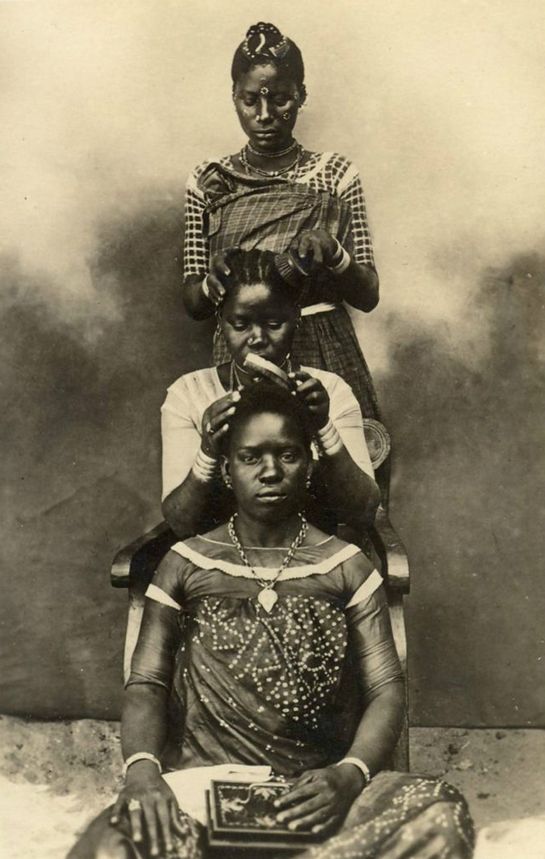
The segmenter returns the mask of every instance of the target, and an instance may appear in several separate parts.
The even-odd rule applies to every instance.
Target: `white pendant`
[[[278,595],[274,589],[270,588],[265,588],[257,593],[257,600],[267,613],[270,613],[272,609],[276,603],[278,599]]]

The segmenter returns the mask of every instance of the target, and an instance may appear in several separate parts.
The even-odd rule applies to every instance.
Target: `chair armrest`
[[[379,555],[387,576],[387,584],[391,589],[405,593],[410,592],[410,577],[407,553],[404,546],[392,525],[385,509],[380,505],[376,515],[374,527],[371,531],[371,536],[375,549]]]
[[[146,533],[118,551],[115,556],[112,563],[110,583],[113,587],[120,588],[128,588],[131,576],[131,570],[135,558],[142,550],[146,551],[152,549],[152,545],[159,539],[166,536],[170,529],[167,522],[163,521]]]

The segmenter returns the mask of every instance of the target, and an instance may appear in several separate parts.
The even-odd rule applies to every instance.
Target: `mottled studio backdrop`
[[[411,553],[413,590],[408,607],[413,724],[545,725],[543,686],[545,593],[543,585],[545,344],[542,336],[545,272],[545,75],[543,61],[545,18],[542,1],[381,0],[328,3],[312,0],[183,0],[56,3],[1,2],[0,230],[3,510],[0,520],[3,586],[0,614],[4,647],[0,663],[0,711],[45,716],[118,716],[126,593],[109,589],[109,565],[114,551],[159,520],[159,409],[166,387],[178,374],[207,363],[209,330],[183,317],[180,288],[184,182],[189,169],[204,157],[236,150],[242,143],[230,101],[229,69],[232,52],[250,23],[271,19],[299,42],[307,64],[309,99],[297,133],[307,147],[339,150],[357,161],[364,179],[382,287],[382,302],[372,315],[355,319],[377,384],[395,447],[392,516]]]

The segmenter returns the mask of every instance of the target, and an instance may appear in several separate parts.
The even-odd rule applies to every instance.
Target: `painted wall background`
[[[545,16],[540,0],[427,3],[423,0],[322,3],[201,0],[61,3],[0,3],[2,93],[0,135],[2,159],[0,229],[3,506],[0,522],[3,584],[0,618],[4,648],[0,661],[0,712],[61,716],[118,716],[125,595],[108,588],[109,565],[114,551],[159,520],[159,409],[166,387],[178,374],[207,363],[209,330],[183,316],[179,289],[183,186],[188,170],[204,157],[237,149],[242,143],[230,102],[229,64],[234,49],[250,22],[271,19],[299,42],[306,60],[309,103],[298,128],[299,139],[313,149],[337,149],[357,161],[365,181],[383,299],[373,315],[356,319],[395,445],[392,516],[409,549],[414,579],[408,610],[413,724],[544,725],[543,470],[545,230],[541,221],[545,196],[545,72],[541,58]]]

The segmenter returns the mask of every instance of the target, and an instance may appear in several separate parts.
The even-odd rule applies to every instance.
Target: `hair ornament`
[[[252,61],[262,59],[282,59],[288,53],[290,45],[289,39],[281,34],[279,30],[272,24],[264,22],[260,22],[250,27],[247,32],[245,39],[241,46],[244,54]]]

